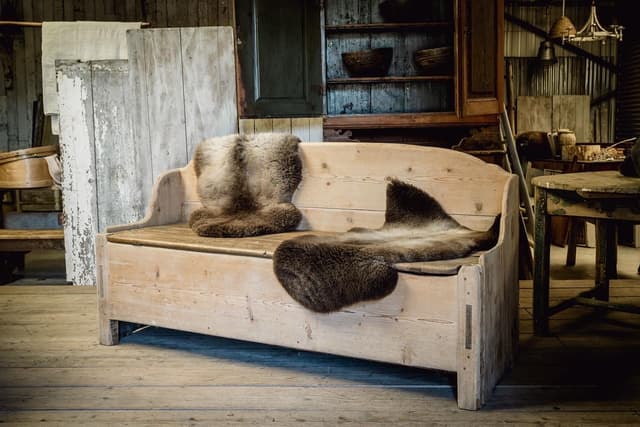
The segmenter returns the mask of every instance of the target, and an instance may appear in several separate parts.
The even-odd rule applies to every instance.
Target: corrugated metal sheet
[[[555,51],[558,61],[555,65],[541,67],[536,59],[539,46],[543,39],[514,24],[505,22],[505,57],[513,66],[515,96],[587,95],[591,96],[592,101],[604,96],[605,100],[592,107],[591,114],[594,142],[614,142],[614,129],[616,114],[616,100],[605,96],[609,93],[616,90],[617,78],[615,73],[583,57],[578,56],[555,45]],[[562,13],[561,6],[537,7],[513,5],[506,5],[506,12],[547,31],[552,24]],[[618,53],[618,43],[613,40],[605,43],[581,43],[579,47],[612,63],[616,64]],[[589,13],[588,4],[582,7],[567,6],[565,12],[578,28],[587,20]],[[640,93],[640,50],[635,67],[637,78],[635,85]],[[640,95],[638,105],[634,107],[640,117]],[[640,120],[636,120],[637,125],[640,132]],[[606,16],[599,10],[598,17]]]
[[[620,83],[617,94],[617,111],[616,136],[617,140],[631,137],[640,136],[640,32],[631,34],[624,39],[624,45],[621,49],[621,68]]]
[[[505,57],[529,57],[536,56],[540,43],[543,39],[510,22],[505,22]],[[515,5],[505,5],[505,12],[517,17],[535,26],[548,32],[551,26],[562,14],[562,6],[538,7],[526,7]],[[577,45],[592,54],[604,57],[616,56],[617,44],[611,40],[603,44],[590,42]],[[577,7],[565,7],[565,13],[578,29],[586,22],[589,15],[589,4],[585,6]],[[557,46],[556,56],[574,56],[576,55]],[[607,9],[598,7],[598,14],[604,27],[610,24],[606,21],[602,21],[601,12],[606,12]]]

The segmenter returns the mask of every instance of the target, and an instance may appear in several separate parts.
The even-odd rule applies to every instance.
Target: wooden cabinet
[[[474,1],[470,0],[425,0],[420,5],[428,11],[422,16],[412,16],[411,22],[397,22],[381,15],[378,0],[325,0],[325,40],[326,128],[388,128],[440,126],[462,124],[474,125],[495,124],[502,105],[503,68],[502,45],[503,0]],[[387,75],[371,77],[353,77],[349,75],[342,61],[341,53],[377,48],[393,47],[393,58]],[[427,73],[420,70],[413,59],[416,50],[449,46],[454,50],[451,65],[445,72]]]

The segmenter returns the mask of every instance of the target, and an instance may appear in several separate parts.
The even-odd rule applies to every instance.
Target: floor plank
[[[521,339],[516,365],[500,382],[486,406],[478,412],[457,410],[454,374],[400,366],[156,328],[146,328],[122,340],[121,345],[109,347],[98,345],[95,289],[90,287],[48,286],[0,286],[0,421],[16,426],[43,423],[70,425],[277,425],[493,425],[510,423],[520,425],[585,425],[640,424],[640,316],[622,313],[603,313],[587,308],[573,308],[553,316],[550,337],[534,337],[531,333],[531,284],[522,282],[520,317]],[[613,281],[612,294],[622,302],[640,304],[639,281]],[[590,287],[589,281],[551,281],[552,301],[567,297]]]

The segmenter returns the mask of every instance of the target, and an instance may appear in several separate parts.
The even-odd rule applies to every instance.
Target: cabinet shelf
[[[396,83],[415,82],[440,80],[453,80],[453,75],[435,75],[431,76],[407,76],[375,77],[366,77],[344,78],[328,79],[327,84],[337,85],[342,84],[357,84],[380,83]]]
[[[384,114],[333,115],[325,116],[324,123],[324,128],[345,129],[397,128],[402,127],[406,128],[427,127],[466,126],[489,125],[494,125],[498,123],[498,114],[492,114],[462,117],[458,116],[455,112],[433,112],[431,113],[408,113]]]
[[[325,33],[337,33],[360,32],[398,32],[442,29],[447,29],[452,27],[453,23],[449,21],[437,21],[432,22],[406,23],[382,23],[360,24],[337,25],[327,26],[325,28]]]

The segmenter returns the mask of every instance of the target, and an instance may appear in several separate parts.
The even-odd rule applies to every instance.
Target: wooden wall
[[[3,19],[21,21],[62,21],[85,20],[108,21],[141,21],[150,23],[150,27],[175,27],[233,25],[233,0],[47,0],[0,0],[0,10]],[[0,70],[5,70],[5,85],[0,85],[0,152],[32,147],[33,105],[42,93],[41,62],[41,29],[37,27],[2,27],[0,38]]]

